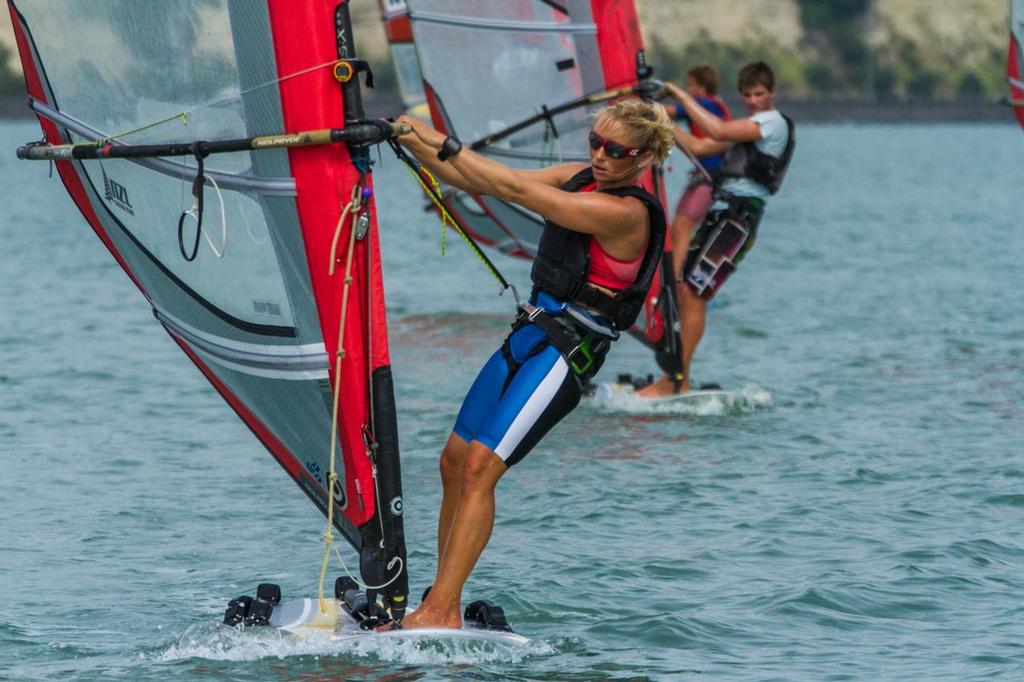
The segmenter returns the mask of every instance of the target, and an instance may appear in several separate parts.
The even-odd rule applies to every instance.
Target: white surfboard
[[[771,393],[754,385],[737,390],[726,390],[721,388],[692,390],[681,394],[655,398],[645,398],[638,395],[633,384],[625,382],[607,382],[598,384],[593,394],[595,400],[610,407],[631,410],[641,410],[651,408],[673,410],[677,409],[684,412],[702,414],[714,414],[751,411],[771,404]]]
[[[425,639],[472,640],[522,648],[532,642],[529,638],[514,632],[491,630],[465,625],[461,629],[435,628],[390,630],[378,633],[361,629],[356,621],[349,616],[338,599],[327,599],[325,612],[321,612],[319,601],[313,597],[284,601],[274,606],[269,625],[299,635],[310,632],[330,633],[332,639],[343,640],[359,637],[375,636],[398,639]]]
[[[636,394],[636,388],[630,383],[608,382],[598,384],[594,396],[598,399],[610,400],[622,396],[634,397],[654,403],[673,402],[680,402],[701,403],[709,400],[726,398],[730,396],[730,392],[722,389],[694,390],[676,395],[653,398],[644,398]]]

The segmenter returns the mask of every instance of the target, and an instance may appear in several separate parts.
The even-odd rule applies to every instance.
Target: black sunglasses
[[[597,151],[603,147],[606,153],[610,158],[617,159],[623,159],[628,156],[635,157],[641,152],[641,148],[630,147],[605,139],[592,130],[589,132],[589,145],[592,150]]]

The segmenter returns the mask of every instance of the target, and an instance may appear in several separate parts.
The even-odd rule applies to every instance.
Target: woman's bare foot
[[[669,397],[687,392],[689,388],[688,382],[681,383],[678,388],[671,378],[666,375],[662,375],[659,379],[648,385],[636,391],[636,396],[647,399]]]
[[[425,602],[405,617],[401,623],[401,629],[443,628],[448,629],[461,629],[462,625],[461,616],[457,608],[453,610],[449,609],[445,610],[433,609]],[[383,632],[393,629],[392,623],[377,627],[376,632]]]

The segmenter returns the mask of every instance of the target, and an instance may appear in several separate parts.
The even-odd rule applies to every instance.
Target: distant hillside
[[[688,67],[704,61],[717,65],[723,76],[723,90],[731,91],[738,67],[751,59],[764,58],[774,65],[786,96],[822,99],[994,99],[1004,94],[1004,66],[1009,0],[636,0],[651,60],[661,77],[680,79]],[[377,0],[358,0],[352,4],[360,53],[375,63],[380,89],[394,88]],[[22,84],[8,12],[0,12],[0,93],[21,93]]]
[[[716,65],[730,86],[741,63],[763,57],[775,65],[782,87],[792,96],[825,98],[936,99],[993,99],[1005,93],[1003,70],[1009,20],[1008,0],[802,0],[671,0],[638,0],[638,7],[653,63],[661,64],[661,75],[674,78],[695,63],[706,61]]]

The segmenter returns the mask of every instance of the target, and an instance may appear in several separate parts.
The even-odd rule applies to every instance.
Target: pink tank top
[[[589,244],[589,251],[590,265],[586,280],[596,285],[617,291],[624,289],[634,284],[639,273],[645,253],[641,253],[637,258],[630,260],[621,260],[610,255],[605,251],[596,238],[592,237]],[[578,191],[583,192],[594,191],[597,183],[593,183]]]
[[[590,266],[586,281],[613,290],[622,290],[634,284],[639,273],[643,259],[644,253],[634,259],[626,261],[615,258],[605,252],[596,238],[592,238],[589,246]]]

